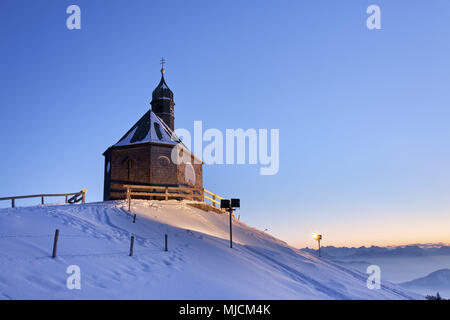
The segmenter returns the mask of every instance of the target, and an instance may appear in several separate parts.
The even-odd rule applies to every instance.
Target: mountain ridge
[[[413,244],[415,245],[393,246],[385,247],[375,246],[365,247],[367,246],[355,247],[343,247],[327,246],[321,247],[321,255],[331,259],[352,259],[359,258],[382,257],[412,257],[427,256],[446,255],[450,255],[450,246],[436,244],[432,246],[425,247],[420,244]],[[317,255],[318,250],[306,247],[300,250]]]

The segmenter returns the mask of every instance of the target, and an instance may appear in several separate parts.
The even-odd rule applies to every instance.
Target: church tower
[[[152,110],[158,117],[162,119],[167,126],[173,131],[174,129],[174,104],[173,93],[168,87],[165,81],[164,76],[165,71],[164,66],[165,60],[161,59],[162,68],[161,69],[161,78],[160,82],[153,92],[152,95],[152,100],[151,102]]]

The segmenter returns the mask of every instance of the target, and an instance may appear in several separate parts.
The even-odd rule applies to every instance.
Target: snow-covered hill
[[[136,224],[125,208],[125,201],[117,201],[77,205],[48,205],[0,210],[0,298],[5,299],[248,299],[418,299],[422,297],[390,283],[382,281],[382,289],[372,291],[366,287],[367,275],[346,268],[291,247],[282,241],[238,221],[234,223],[233,233],[235,242],[233,249],[229,249],[228,234],[228,219],[226,215],[207,212],[192,207],[183,202],[171,201],[134,201],[133,210],[137,215]],[[81,290],[70,290],[66,288],[67,270],[68,265],[78,265],[81,270]],[[50,258],[55,228],[60,230],[57,259]],[[136,237],[134,257],[128,256],[131,234]],[[169,252],[164,252],[164,233],[169,235]]]

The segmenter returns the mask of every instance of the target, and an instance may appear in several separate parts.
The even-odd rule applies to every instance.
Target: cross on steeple
[[[162,57],[160,61],[161,67],[162,65],[161,71],[162,76],[165,72],[164,65],[166,62],[166,60]]]

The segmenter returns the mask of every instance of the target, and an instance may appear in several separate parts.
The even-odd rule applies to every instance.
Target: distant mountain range
[[[401,286],[408,289],[419,292],[426,292],[429,294],[434,294],[437,292],[441,292],[441,294],[447,294],[447,298],[450,291],[450,269],[442,269],[431,273],[424,277],[420,278],[410,281],[398,284]]]
[[[321,248],[321,255],[326,258],[335,259],[357,259],[377,257],[415,257],[437,255],[445,255],[450,256],[450,246],[445,245],[416,244],[412,245],[392,247],[383,247],[375,246],[367,247],[363,246],[358,248],[352,247],[342,247],[326,246]],[[300,249],[306,252],[317,254],[317,250],[314,249],[308,248]]]

